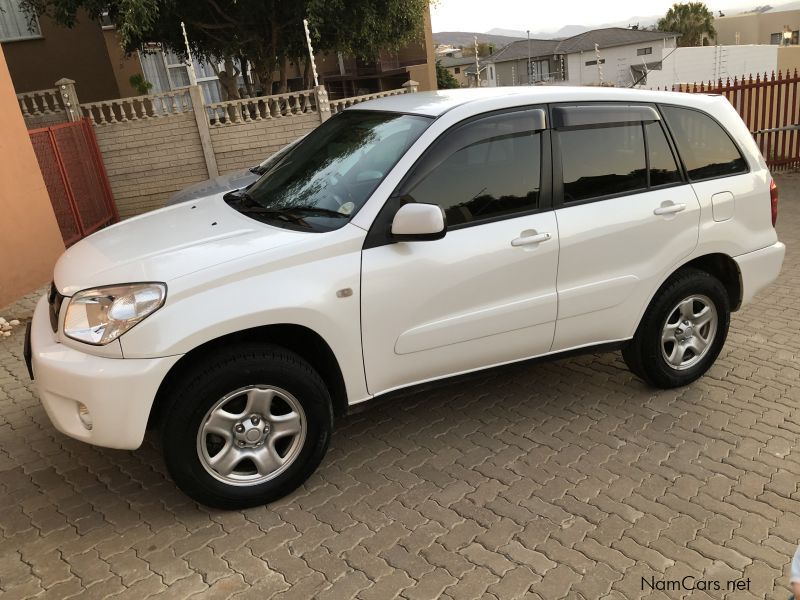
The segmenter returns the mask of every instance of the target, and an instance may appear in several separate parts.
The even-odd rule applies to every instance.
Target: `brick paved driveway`
[[[782,202],[779,231],[790,250],[780,282],[734,318],[727,346],[712,372],[690,388],[666,392],[650,390],[629,375],[617,353],[576,358],[524,368],[435,392],[402,405],[384,406],[342,422],[321,469],[294,495],[269,507],[228,513],[198,508],[173,488],[152,440],[137,452],[102,450],[73,441],[53,431],[32,390],[21,359],[22,327],[0,342],[0,595],[5,599],[28,597],[195,597],[392,598],[577,598],[787,598],[788,561],[800,539],[800,447],[800,380],[800,174],[781,178]],[[642,589],[642,577],[662,582],[687,576],[719,581],[750,579],[749,591],[664,592]],[[0,314],[27,318],[31,303],[22,302]]]

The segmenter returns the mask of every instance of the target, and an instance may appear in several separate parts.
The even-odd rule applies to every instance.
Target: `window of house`
[[[647,179],[644,134],[640,123],[634,123],[581,129],[563,130],[558,132],[561,154],[564,195],[565,202],[574,202],[609,195],[626,193],[647,189]]]
[[[637,55],[641,56],[644,55],[648,55],[652,54],[654,48],[650,47],[644,47],[646,48],[641,48],[637,49]]]
[[[524,110],[481,118],[454,129],[439,140],[414,171],[400,193],[414,202],[438,204],[444,209],[449,227],[478,222],[533,210],[539,207],[541,160],[541,133],[534,130],[533,111]]]
[[[153,84],[152,93],[164,92],[188,87],[190,82],[187,64],[183,58],[169,50],[153,49],[139,52],[140,61],[145,79]],[[210,62],[194,60],[194,66],[198,84],[202,89],[206,103],[220,102],[221,98],[220,86],[218,78]]]
[[[549,79],[550,71],[549,60],[545,59],[543,60],[534,60],[529,63],[531,80],[534,81],[541,81]]]
[[[695,110],[663,105],[662,110],[676,143],[678,151],[692,181],[739,174],[747,171],[747,163],[729,136],[716,121],[707,115]]]
[[[493,67],[491,66],[489,66],[489,77],[490,79],[494,79],[494,74]]]
[[[455,67],[454,69],[454,73],[456,74],[460,74],[460,67]]]
[[[19,0],[0,0],[0,42],[6,42],[18,40],[37,38],[41,37],[41,32],[38,20],[34,15],[33,20],[21,9]]]
[[[774,33],[770,34],[770,44],[773,45],[779,45],[783,43],[783,40],[782,33]]]
[[[599,61],[597,60],[593,60],[587,61],[585,62],[585,66],[591,66],[599,64],[605,64],[605,59],[600,59]]]

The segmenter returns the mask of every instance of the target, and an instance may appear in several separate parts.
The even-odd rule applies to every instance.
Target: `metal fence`
[[[724,95],[736,109],[752,133],[762,153],[771,169],[800,168],[800,97],[798,93],[798,85],[800,77],[796,68],[793,73],[789,71],[754,76],[746,78],[713,82],[675,85],[672,90],[693,93],[710,93]]]
[[[118,220],[116,207],[92,126],[88,119],[64,123],[28,131],[42,173],[65,244],[68,246],[99,229]]]

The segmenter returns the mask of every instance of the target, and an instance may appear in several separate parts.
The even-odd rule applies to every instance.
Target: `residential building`
[[[395,52],[382,52],[375,61],[365,61],[351,57],[329,54],[323,55],[317,54],[316,61],[320,82],[326,87],[331,99],[336,99],[399,88],[405,81],[412,80],[419,82],[419,91],[436,90],[435,58],[430,15],[430,9],[425,9],[423,35],[419,41],[409,43]]]
[[[621,86],[632,85],[637,79],[641,70],[661,61],[664,49],[676,48],[678,34],[658,31],[618,28],[614,27],[589,31],[560,40],[531,39],[514,42],[486,59],[488,86],[524,85],[542,83],[558,83],[574,85],[597,85],[604,83]]]
[[[186,87],[190,81],[183,58],[154,44],[128,57],[121,49],[116,30],[110,24],[100,25],[81,12],[74,28],[63,28],[47,17],[35,18],[31,23],[20,7],[20,0],[0,0],[0,39],[17,93],[52,88],[55,81],[65,77],[76,81],[80,101],[89,102],[134,96],[141,94],[130,83],[130,75],[141,74],[153,85],[151,92],[167,91]],[[419,41],[410,43],[395,52],[384,52],[372,62],[334,54],[317,53],[316,60],[320,82],[326,86],[332,99],[398,88],[409,78],[419,82],[419,90],[430,90],[436,87],[434,50],[429,9],[425,12],[423,33]],[[222,92],[214,65],[195,61],[194,68],[208,102],[220,101]],[[288,68],[288,86],[292,90],[305,88],[302,66],[290,64]],[[260,94],[271,94],[275,89],[265,90],[256,85],[254,90]]]
[[[462,49],[448,44],[440,44],[436,46],[435,51],[436,58],[439,59],[446,57],[453,58],[461,57],[463,53]]]
[[[475,68],[475,56],[463,56],[461,57],[446,57],[438,59],[439,64],[452,74],[462,88],[467,87],[476,87]],[[479,58],[479,69],[481,69],[481,80],[486,80],[485,65],[487,58]]]
[[[55,81],[65,77],[81,82],[81,101],[94,101],[136,95],[128,80],[131,74],[141,71],[133,60],[125,58],[113,30],[106,30],[83,13],[79,13],[75,27],[68,29],[60,26],[48,18],[37,18],[30,22],[19,6],[19,0],[0,0],[0,39],[14,86],[18,93],[52,88]]]
[[[721,16],[716,18],[714,24],[717,34],[716,43],[726,45],[766,44],[781,46],[795,46],[800,45],[800,3],[796,2],[782,7],[768,8],[764,10]]]

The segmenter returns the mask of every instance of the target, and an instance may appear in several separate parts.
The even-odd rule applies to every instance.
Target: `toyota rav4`
[[[377,396],[401,398],[399,391],[487,368],[578,349],[619,348],[632,373],[657,388],[687,385],[709,370],[727,339],[730,315],[778,276],[785,252],[776,235],[777,190],[756,144],[734,108],[721,96],[597,88],[543,87],[480,89],[408,94],[361,103],[331,118],[275,160],[248,188],[174,205],[109,227],[72,246],[58,261],[50,294],[40,300],[28,333],[26,354],[42,402],[56,429],[79,440],[111,448],[137,449],[149,425],[159,429],[166,464],[177,485],[198,502],[228,508],[262,504],[287,494],[310,476],[325,455],[335,418]]]

